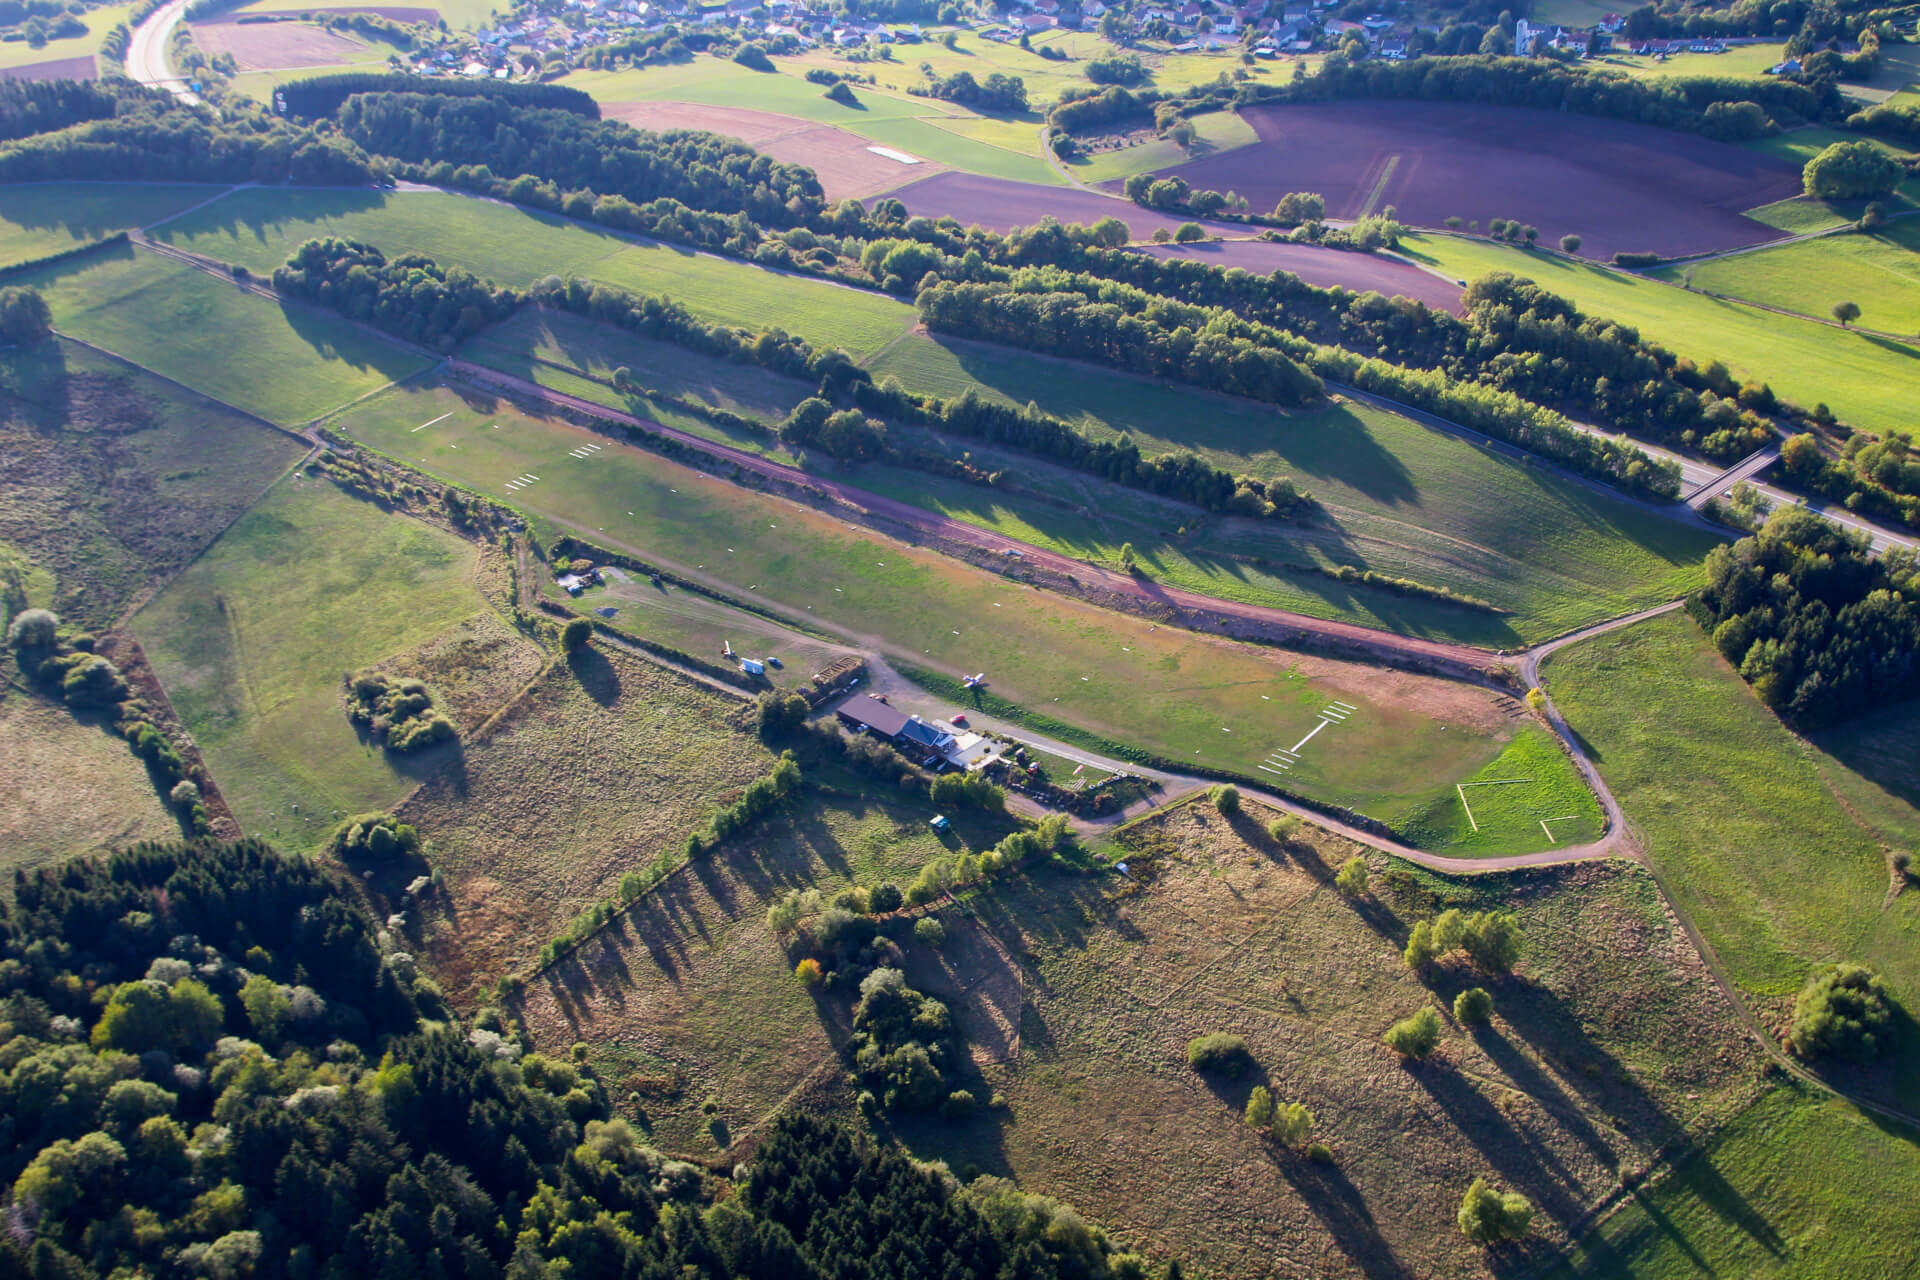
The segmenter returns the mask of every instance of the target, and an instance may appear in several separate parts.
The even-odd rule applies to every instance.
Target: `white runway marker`
[[[452,416],[452,410],[430,421],[423,423],[409,431],[414,433],[436,424]]]
[[[1291,748],[1292,752],[1297,755],[1301,748],[1329,724],[1333,722],[1323,718],[1311,731]]]

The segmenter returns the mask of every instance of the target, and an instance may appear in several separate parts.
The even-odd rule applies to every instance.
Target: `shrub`
[[[823,979],[823,972],[822,967],[817,959],[810,957],[802,959],[796,966],[795,975],[804,985],[811,986],[818,985]]]
[[[1583,242],[1582,237],[1576,234],[1562,235],[1559,242],[1561,250],[1569,255],[1577,253]]]
[[[1541,688],[1535,687],[1529,689],[1525,696],[1525,701],[1528,708],[1537,715],[1544,714],[1546,703],[1546,696]]]
[[[127,687],[114,664],[106,659],[90,654],[77,654],[66,668],[61,684],[63,699],[71,706],[104,706],[119,702],[126,695]]]
[[[1184,244],[1197,242],[1206,238],[1206,231],[1196,222],[1185,222],[1176,228],[1173,235],[1175,242]]]
[[[1358,897],[1367,891],[1369,876],[1369,866],[1364,856],[1356,855],[1347,860],[1341,867],[1335,878],[1336,889],[1347,898]]]
[[[915,939],[923,945],[936,948],[943,944],[947,937],[946,925],[934,917],[923,917],[915,923],[913,931]]]
[[[193,781],[183,779],[174,786],[169,793],[169,802],[177,809],[189,810],[201,801],[201,794],[198,787]]]
[[[904,901],[904,894],[898,885],[892,882],[884,882],[870,890],[868,901],[869,911],[875,914],[888,914],[900,909]]]
[[[1333,1160],[1333,1154],[1330,1148],[1323,1143],[1316,1142],[1308,1146],[1306,1154],[1308,1159],[1320,1164],[1331,1164]]]
[[[732,61],[753,70],[768,72],[774,71],[775,67],[762,46],[752,42],[742,44],[734,53]]]
[[[1807,162],[1803,169],[1803,184],[1806,195],[1829,200],[1883,197],[1890,194],[1906,175],[1903,167],[1893,156],[1870,142],[1854,140],[1831,144]]]
[[[56,643],[59,617],[51,611],[39,608],[29,608],[14,617],[6,633],[7,643],[17,650],[39,650],[52,648]]]
[[[415,828],[400,821],[390,813],[370,812],[347,818],[335,830],[330,847],[335,855],[347,861],[386,861],[418,852],[419,838]]]
[[[1290,842],[1301,826],[1301,820],[1295,815],[1283,814],[1268,824],[1267,833],[1276,843],[1285,844]]]
[[[575,653],[585,647],[592,638],[592,625],[587,619],[576,618],[569,621],[562,630],[560,640],[562,649],[568,653]]]
[[[1890,999],[1877,972],[1855,963],[1832,964],[1814,973],[1796,999],[1788,1042],[1794,1054],[1803,1058],[1835,1056],[1858,1062],[1869,1060],[1882,1050],[1892,1017]]]
[[[1529,1231],[1534,1208],[1523,1196],[1513,1192],[1502,1193],[1489,1186],[1484,1178],[1475,1178],[1464,1197],[1456,1219],[1460,1229],[1472,1241],[1486,1245],[1523,1238]]]
[[[1392,1025],[1383,1036],[1384,1043],[1405,1058],[1419,1061],[1428,1057],[1438,1045],[1441,1032],[1440,1018],[1430,1006],[1424,1006],[1414,1014]]]
[[[1275,1106],[1271,1093],[1265,1086],[1256,1086],[1252,1089],[1244,1114],[1245,1122],[1251,1127],[1264,1130],[1270,1127],[1274,1121]]]
[[[1241,798],[1237,787],[1231,784],[1216,784],[1209,792],[1209,800],[1221,814],[1229,816],[1237,815],[1241,809]]]
[[[1190,1041],[1187,1052],[1189,1064],[1195,1070],[1205,1072],[1217,1072],[1236,1078],[1244,1072],[1250,1061],[1245,1042],[1240,1036],[1223,1032],[1214,1032],[1199,1036]]]
[[[975,1107],[975,1097],[970,1091],[962,1089],[951,1092],[941,1106],[943,1118],[951,1121],[965,1118],[972,1113]]]
[[[1493,1003],[1491,996],[1483,987],[1472,987],[1463,991],[1456,997],[1453,1008],[1455,1018],[1461,1023],[1470,1025],[1487,1023],[1490,1019]]]
[[[1422,919],[1414,925],[1403,953],[1403,959],[1409,968],[1418,972],[1428,967],[1440,955],[1440,950],[1433,941],[1431,922]]]
[[[851,106],[856,106],[860,101],[852,87],[843,81],[835,84],[824,93],[823,97]]]
[[[1312,1112],[1303,1103],[1294,1102],[1276,1107],[1272,1129],[1273,1136],[1284,1145],[1291,1147],[1300,1147],[1310,1134],[1314,1123]]]

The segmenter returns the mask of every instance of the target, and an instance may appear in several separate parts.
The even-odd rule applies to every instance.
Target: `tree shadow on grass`
[[[582,690],[601,707],[610,707],[619,699],[622,688],[617,668],[595,648],[587,646],[567,655],[567,664]]]
[[[1268,1159],[1334,1239],[1336,1245],[1368,1280],[1415,1280],[1412,1272],[1400,1262],[1380,1231],[1359,1190],[1337,1165],[1299,1158],[1290,1153],[1268,1147]]]

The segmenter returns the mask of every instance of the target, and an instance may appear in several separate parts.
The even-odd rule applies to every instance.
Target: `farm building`
[[[929,765],[968,768],[983,760],[991,751],[991,743],[976,733],[957,735],[942,725],[900,711],[871,694],[847,699],[837,708],[836,715],[849,732],[870,734],[885,739],[910,758]]]

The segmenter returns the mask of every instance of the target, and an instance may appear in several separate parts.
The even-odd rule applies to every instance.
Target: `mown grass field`
[[[101,629],[112,624],[136,594],[182,568],[303,454],[299,442],[224,407],[71,342],[59,340],[42,349],[0,352],[0,454],[6,457],[6,483],[0,486],[0,545],[10,544],[48,576],[49,589],[36,600],[77,624]]]
[[[234,283],[149,251],[122,248],[27,273],[14,282],[42,290],[59,331],[97,345],[219,401],[283,425],[302,424],[389,381],[416,373],[426,362],[314,308],[283,307]]]
[[[1134,146],[1095,154],[1073,163],[1070,168],[1081,182],[1094,183],[1123,178],[1171,167],[1209,155],[1249,145],[1258,140],[1253,128],[1234,111],[1206,112],[1189,118],[1197,131],[1193,148],[1182,148],[1170,139],[1155,137]]]
[[[1404,828],[1418,846],[1440,850],[1455,856],[1491,856],[1543,847],[1577,845],[1600,838],[1606,825],[1598,802],[1554,736],[1544,728],[1529,723],[1514,738],[1494,761],[1458,784],[1455,795],[1444,797]]]
[[[148,840],[174,840],[180,837],[180,825],[167,810],[140,760],[133,755],[124,741],[92,715],[83,720],[56,701],[0,683],[0,872],[10,887],[13,872],[53,865],[72,857]],[[0,672],[13,678],[10,662]]]
[[[1834,235],[1701,263],[1689,268],[1666,268],[1654,274],[1673,283],[1688,273],[1695,288],[1789,310],[1820,319],[1829,319],[1832,306],[1843,300],[1856,302],[1862,311],[1858,326],[1903,334],[1920,330],[1920,218],[1890,222],[1877,233]]]
[[[361,741],[340,704],[342,675],[415,649],[479,614],[485,606],[474,584],[476,548],[431,526],[348,496],[323,479],[302,475],[285,480],[239,520],[198,560],[133,617],[132,625],[188,730],[193,734],[244,829],[296,848],[310,848],[324,838],[341,815],[389,806],[451,751],[442,747],[408,760]]]
[[[1678,905],[1689,913],[1730,974],[1762,1006],[1796,991],[1816,965],[1847,958],[1877,966],[1908,1009],[1920,1007],[1920,951],[1912,942],[1920,923],[1920,894],[1890,894],[1889,851],[1920,847],[1920,809],[1785,729],[1724,662],[1698,627],[1684,615],[1670,615],[1582,643],[1549,658],[1543,676],[1556,705],[1586,742]],[[1890,1082],[1906,1106],[1920,1091],[1911,1071]]]
[[[1466,281],[1497,269],[1530,278],[1573,301],[1586,313],[1608,317],[1637,329],[1643,337],[1703,364],[1718,358],[1739,377],[1764,380],[1785,398],[1808,407],[1824,402],[1849,425],[1878,432],[1909,426],[1907,390],[1920,370],[1920,343],[1851,332],[1710,297],[1593,264],[1457,236],[1421,234],[1403,241],[1403,250]]]
[[[1920,1197],[1920,1156],[1914,1133],[1886,1125],[1836,1100],[1787,1083],[1763,1098],[1713,1137],[1697,1157],[1610,1216],[1547,1277],[1592,1279],[1681,1280],[1737,1275],[1752,1280],[1856,1280],[1914,1274],[1920,1267],[1914,1205]]]
[[[1288,746],[1316,722],[1313,713],[1332,697],[1361,708],[1351,721],[1323,734],[1289,781],[1304,793],[1376,812],[1421,805],[1495,757],[1516,728],[1487,693],[1462,686],[1154,629],[1153,624],[1065,600],[747,491],[565,424],[527,418],[500,404],[470,406],[448,390],[394,388],[334,420],[332,426],[411,463],[501,498],[528,512],[543,531],[573,530],[746,593],[951,674],[988,669],[996,692],[1107,736],[1180,759],[1250,772],[1277,746]],[[609,445],[584,460],[568,453],[588,441]],[[503,486],[523,474],[539,478],[512,492]],[[429,430],[413,429],[445,413],[454,415]]]
[[[939,956],[912,955],[909,973],[919,987],[952,1000],[989,1088],[1009,1105],[961,1126],[929,1120],[898,1125],[919,1156],[1016,1178],[1024,1190],[1058,1196],[1148,1254],[1179,1257],[1192,1275],[1477,1276],[1510,1274],[1509,1262],[1468,1246],[1453,1223],[1463,1190],[1478,1175],[1524,1192],[1538,1209],[1526,1260],[1541,1260],[1626,1171],[1644,1169],[1663,1143],[1737,1113],[1758,1091],[1755,1053],[1643,871],[1618,862],[1457,881],[1374,865],[1374,892],[1356,903],[1340,898],[1328,880],[1356,847],[1310,827],[1282,846],[1265,836],[1259,807],[1230,824],[1205,804],[1187,804],[1142,821],[1111,854],[1129,859],[1128,879],[1050,870],[1006,881],[974,897]],[[1379,1040],[1384,1028],[1424,1005],[1444,1004],[1485,977],[1451,962],[1424,986],[1398,956],[1411,924],[1449,905],[1473,910],[1493,903],[1517,913],[1527,944],[1515,975],[1492,984],[1495,1023],[1472,1033],[1443,1013],[1442,1046],[1425,1066],[1404,1069]],[[1240,1118],[1253,1085],[1307,1105],[1333,1160],[1323,1165],[1263,1141]],[[1188,1039],[1218,1030],[1244,1037],[1253,1065],[1239,1080],[1196,1074],[1184,1058]]]
[[[168,217],[220,193],[223,187],[195,184],[38,183],[0,186],[0,265],[9,265],[41,258]]]
[[[427,8],[434,10],[442,16],[449,27],[459,28],[471,27],[488,20],[493,15],[504,15],[507,11],[495,0],[408,0],[407,7]],[[238,8],[238,12],[269,11],[286,11],[289,7],[284,0],[251,0]]]
[[[156,237],[189,251],[268,274],[308,239],[326,235],[350,237],[380,247],[390,256],[414,251],[504,285],[523,288],[548,274],[595,279],[631,291],[673,297],[706,321],[761,329],[779,327],[827,347],[842,346],[856,356],[869,356],[910,329],[916,316],[910,305],[885,296],[649,242],[638,243],[603,230],[505,204],[436,192],[352,192],[254,188],[237,194],[155,231]]]
[[[958,814],[954,830],[941,837],[926,826],[935,811],[923,792],[878,794],[841,788],[827,793],[811,788],[735,840],[673,876],[618,922],[528,987],[520,1013],[543,1051],[582,1042],[616,1098],[637,1094],[636,1107],[661,1149],[702,1159],[747,1138],[810,1079],[837,1080],[836,1032],[823,1023],[821,1004],[793,975],[782,945],[770,932],[764,915],[771,899],[791,888],[818,888],[827,898],[851,884],[908,883],[928,860],[959,848],[984,851],[1012,826],[1006,821]],[[708,1098],[718,1103],[716,1129],[699,1109]]]
[[[1035,403],[1098,439],[1128,433],[1148,454],[1189,450],[1237,474],[1290,478],[1321,504],[1311,523],[1204,520],[1197,533],[1177,534],[1196,514],[1131,491],[1090,492],[1093,482],[961,440],[951,446],[1010,466],[1013,485],[1009,496],[920,477],[885,478],[868,469],[855,481],[919,502],[1090,559],[1113,563],[1128,540],[1157,577],[1194,590],[1419,634],[1449,637],[1498,649],[1544,638],[1690,590],[1713,538],[1595,488],[1490,454],[1470,442],[1384,411],[1343,401],[1322,410],[1296,413],[981,344],[914,334],[869,364],[876,377],[895,376],[909,389],[953,396],[971,387],[984,396],[1015,404]],[[1506,613],[1491,613],[1336,581],[1323,572],[1343,566],[1367,568],[1488,602]],[[1018,503],[1022,487],[1049,500]]]
[[[1662,60],[1624,52],[1611,53],[1585,65],[1592,69],[1622,71],[1635,78],[1646,79],[1701,77],[1724,78],[1759,78],[1785,58],[1785,43],[1781,42],[1734,46],[1721,53],[1684,53],[1670,56]]]
[[[492,363],[487,356],[521,356],[565,366],[596,379],[611,380],[617,368],[628,368],[637,387],[677,397],[690,397],[710,406],[777,426],[798,402],[814,392],[814,385],[757,366],[728,361],[603,325],[566,313],[525,310],[477,337],[461,355],[478,362]]]
[[[581,910],[610,894],[622,875],[683,846],[687,836],[771,766],[773,756],[752,735],[730,727],[739,702],[603,645],[550,667],[480,740],[465,744],[459,762],[432,773],[400,811],[433,845],[428,859],[448,878],[448,895],[427,918],[428,955],[450,990],[464,998],[493,976],[527,969],[538,951]]]

